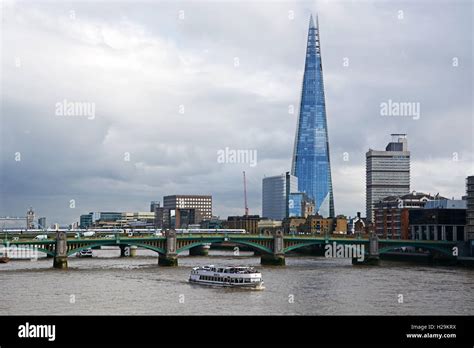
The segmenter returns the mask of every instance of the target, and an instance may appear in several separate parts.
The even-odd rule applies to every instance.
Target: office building
[[[298,183],[298,179],[288,172],[285,174],[263,178],[262,183],[262,215],[263,217],[275,220],[282,220],[289,215],[289,210],[288,201],[291,192],[297,192]]]
[[[92,226],[92,213],[88,213],[90,214],[84,214],[80,216],[80,221],[79,228],[84,229],[86,229]]]
[[[315,212],[328,218],[335,216],[330,160],[329,145],[323,77],[319,25],[316,17],[316,24],[311,15],[309,24],[306,53],[306,57],[298,120],[295,139],[291,173],[298,178],[298,189],[293,192],[305,192],[315,203]]]
[[[254,234],[258,234],[258,223],[260,220],[260,215],[244,215],[242,216],[229,216],[226,221],[222,223],[223,228],[228,229],[245,229],[247,233]]]
[[[117,221],[122,219],[122,212],[92,212],[92,227],[97,228],[114,228],[121,227],[121,224]]]
[[[38,228],[41,229],[45,229],[47,228],[46,221],[46,217],[42,217],[38,218]]]
[[[205,220],[201,221],[200,226],[201,229],[222,229],[223,227],[224,220],[221,220],[218,216],[214,216],[209,220]]]
[[[115,221],[117,226],[128,228],[155,228],[155,212],[124,212],[121,214],[121,218]]]
[[[172,195],[163,197],[163,210],[169,216],[164,220],[169,219],[169,228],[186,228],[190,225],[199,224],[204,220],[210,220],[212,217],[212,196],[208,195]]]
[[[375,203],[389,196],[401,196],[410,193],[410,153],[407,147],[407,140],[405,134],[392,134],[392,140],[386,147],[385,151],[381,151],[369,149],[366,155],[366,216],[369,221],[375,222],[374,208]]]
[[[150,204],[150,212],[155,212],[156,208],[159,208],[160,206],[160,202],[158,201],[151,201]]]
[[[466,208],[447,208],[434,208],[411,210],[409,211],[410,233],[410,239],[449,241],[468,241],[468,235],[466,227]]]
[[[466,198],[467,203],[466,208],[466,221],[467,237],[471,242],[471,254],[474,254],[474,176],[469,176],[466,180],[466,189],[467,193]]]
[[[425,209],[466,209],[467,207],[467,200],[465,199],[454,199],[440,198],[436,198],[433,200],[427,201],[424,206]]]
[[[393,239],[409,239],[409,211],[415,209],[422,209],[428,202],[436,200],[438,201],[446,199],[438,195],[434,196],[420,192],[413,191],[412,193],[400,196],[389,196],[382,199],[374,204],[375,231],[379,237]]]
[[[168,209],[161,207],[155,207],[155,228],[160,229],[169,229],[171,228],[170,217],[170,209]]]

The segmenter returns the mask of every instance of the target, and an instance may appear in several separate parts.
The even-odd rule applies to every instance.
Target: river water
[[[57,270],[52,268],[52,259],[41,258],[36,261],[13,261],[0,265],[0,315],[219,315],[437,315],[474,315],[474,269],[409,264],[397,262],[381,261],[381,266],[352,266],[351,260],[306,256],[287,256],[285,267],[261,266],[259,257],[243,252],[236,258],[232,252],[211,250],[209,257],[179,256],[179,267],[173,268],[157,266],[157,255],[152,251],[138,250],[135,258],[119,258],[119,250],[95,250],[93,259],[69,257],[69,270]],[[192,267],[205,264],[224,265],[251,265],[261,270],[266,288],[261,291],[208,287],[189,284],[187,280]]]

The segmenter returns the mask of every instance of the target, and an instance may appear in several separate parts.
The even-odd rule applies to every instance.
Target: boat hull
[[[76,257],[83,258],[91,258],[93,257],[92,253],[86,253],[80,254],[82,253],[78,253],[77,252]]]
[[[252,289],[257,290],[264,290],[264,285],[263,287],[264,282],[263,281],[259,282],[247,283],[240,284],[240,283],[218,282],[212,281],[199,280],[195,280],[190,278],[189,281],[190,283],[195,284],[207,286],[219,287],[236,288]]]

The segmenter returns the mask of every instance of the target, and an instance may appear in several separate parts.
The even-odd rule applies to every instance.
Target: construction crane
[[[245,170],[244,172],[243,170],[243,177],[244,191],[244,195],[245,211],[245,216],[248,216],[248,212],[247,197],[246,180]]]

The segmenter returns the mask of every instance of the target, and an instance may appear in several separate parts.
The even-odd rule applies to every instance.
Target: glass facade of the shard
[[[292,174],[298,178],[298,192],[304,192],[315,201],[315,211],[324,216],[334,217],[334,204],[331,174],[329,148],[325,101],[319,33],[319,26],[311,15],[308,34],[305,65],[301,98],[292,165]]]

